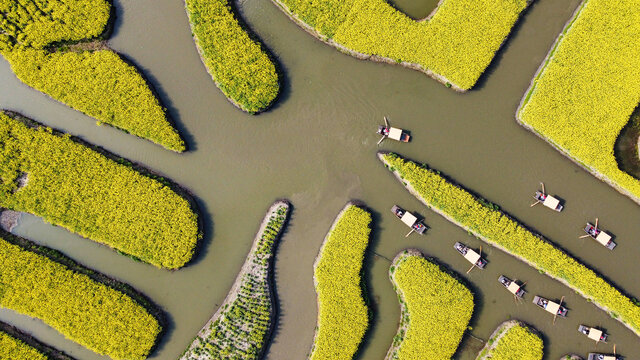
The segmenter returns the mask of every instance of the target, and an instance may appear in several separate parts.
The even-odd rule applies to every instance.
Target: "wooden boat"
[[[551,313],[562,317],[566,317],[568,310],[560,304],[556,303],[545,298],[539,296],[535,296],[532,302],[539,307]]]
[[[500,275],[498,280],[505,288],[515,296],[518,298],[522,298],[524,296],[525,292],[520,285],[517,284],[515,280],[512,280],[503,275]]]
[[[597,342],[606,342],[608,335],[601,330],[581,324],[582,325],[579,325],[578,331],[582,333],[588,337],[589,338]]]
[[[396,205],[391,208],[391,212],[414,231],[420,234],[424,234],[427,229],[426,225],[423,224],[416,216],[409,212]]]
[[[587,359],[590,360],[622,360],[622,357],[618,355],[609,355],[598,353],[589,353]]]
[[[596,218],[596,224],[594,225],[589,222],[586,225],[584,229],[587,235],[581,237],[586,237],[588,236],[595,240],[602,245],[611,250],[612,250],[616,247],[616,243],[612,241],[612,236],[604,231],[598,228],[598,222]]]
[[[551,195],[546,194],[540,191],[536,191],[534,198],[544,206],[556,211],[559,212],[563,210],[563,206],[564,205],[560,204],[560,200],[556,198]]]
[[[480,254],[475,251],[467,246],[459,242],[454,243],[454,247],[459,253],[463,255],[465,259],[479,268],[482,269],[486,266],[487,262],[486,260],[482,259]]]
[[[379,125],[377,133],[383,137],[378,141],[378,145],[387,137],[394,140],[402,142],[410,142],[411,136],[402,129],[391,127],[388,120],[386,116],[384,117],[385,125]]]

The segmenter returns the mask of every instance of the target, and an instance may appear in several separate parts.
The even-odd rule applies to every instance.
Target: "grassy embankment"
[[[280,82],[276,65],[260,42],[252,37],[233,9],[233,5],[227,0],[186,0],[186,8],[196,45],[202,61],[216,84],[230,101],[239,108],[250,113],[257,113],[266,109],[272,104],[278,95],[280,86]]]
[[[516,116],[519,123],[534,132],[584,168],[640,204],[640,181],[620,169],[614,151],[616,140],[640,101],[640,36],[640,0],[626,1],[585,0],[556,42],[538,71],[521,103]]]
[[[74,262],[60,253],[6,233],[0,233],[0,271],[2,278],[0,285],[0,306],[40,320],[61,333],[66,337],[100,354],[104,354],[116,359],[145,359],[156,344],[162,330],[164,320],[159,310],[145,298],[126,285],[107,278]]]
[[[185,150],[185,144],[169,121],[165,110],[137,69],[103,44],[95,44],[99,37],[105,37],[110,25],[111,3],[104,0],[79,0],[75,1],[53,0],[19,0],[0,2],[0,54],[8,60],[16,76],[26,84],[77,110],[97,119],[99,123],[109,124],[132,134],[152,141],[169,149],[180,152]],[[99,50],[84,51],[89,48],[98,48]]]
[[[532,329],[518,321],[512,320],[503,323],[495,330],[477,357],[476,360],[542,360],[544,355],[543,348],[543,342],[539,335],[535,333]]]
[[[284,230],[289,215],[290,207],[289,203],[285,201],[278,201],[271,206],[262,223],[245,262],[233,286],[225,300],[215,314],[200,331],[192,343],[182,356],[180,360],[221,359],[233,359],[256,360],[261,358],[271,335],[275,320],[275,299],[273,289],[273,257],[277,242]]]
[[[323,243],[314,265],[314,281],[318,299],[318,320],[313,347],[308,359],[317,360],[352,359],[357,352],[369,325],[369,315],[362,283],[362,268],[365,252],[369,242],[371,214],[353,203],[348,203],[336,218]]]
[[[482,240],[518,258],[551,277],[563,283],[602,309],[621,322],[636,334],[640,336],[640,302],[625,295],[592,270],[541,236],[530,231],[522,224],[500,211],[498,207],[478,197],[444,177],[438,172],[427,167],[402,158],[396,154],[378,153],[383,162],[405,186],[410,192],[430,208]]]
[[[26,119],[0,112],[0,203],[0,207],[33,214],[47,221],[158,267],[176,269],[185,265],[193,256],[197,243],[201,237],[198,216],[191,202],[173,190],[165,179],[134,168],[133,164],[98,149],[93,149],[78,140]]]
[[[508,36],[516,22],[528,4],[528,0],[442,0],[432,15],[423,21],[415,21],[393,7],[386,0],[273,0],[297,23],[319,39],[355,57],[403,65],[426,73],[439,81],[460,91],[468,90],[474,86]]]
[[[402,252],[394,259],[389,271],[390,279],[398,295],[401,307],[400,327],[385,358],[385,360],[395,360],[450,359],[454,355],[471,318],[474,306],[473,294],[467,287],[436,264],[426,259],[419,251],[411,249]]]

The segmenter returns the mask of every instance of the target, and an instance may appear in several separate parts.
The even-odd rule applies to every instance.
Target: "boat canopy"
[[[388,137],[394,140],[401,141],[402,134],[402,130],[398,128],[390,127],[389,129],[389,133]]]
[[[558,206],[560,202],[558,199],[548,194],[543,203],[543,205],[547,207],[555,210]]]
[[[612,355],[605,355],[604,358],[604,360],[618,360],[616,356]]]
[[[464,256],[467,260],[473,264],[477,264],[476,263],[481,257],[479,254],[474,251],[470,249],[468,249],[466,254]]]
[[[597,241],[603,245],[607,245],[611,239],[611,236],[605,232],[604,231],[600,231],[600,232],[595,239]]]
[[[560,305],[554,302],[548,301],[548,303],[545,309],[547,311],[553,314],[557,314],[560,308]]]
[[[600,341],[601,337],[603,333],[602,331],[594,328],[590,328],[588,336],[588,338],[592,339],[596,341]]]
[[[403,216],[402,215],[401,221],[403,222],[410,227],[411,227],[416,223],[417,219],[414,215],[407,211],[406,210]]]
[[[516,281],[512,281],[507,288],[511,293],[516,294],[520,288],[521,287],[514,282]]]

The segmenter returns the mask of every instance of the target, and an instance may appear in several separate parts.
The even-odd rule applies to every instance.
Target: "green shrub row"
[[[606,310],[615,318],[640,335],[640,306],[593,271],[545,239],[529,230],[523,225],[500,211],[493,205],[475,196],[428,167],[406,160],[395,154],[381,154],[381,159],[406,185],[421,201],[447,218],[488,243],[496,246],[528,263],[550,276],[561,281],[580,294]]]
[[[314,276],[316,291],[318,295],[318,322],[313,347],[309,359],[318,360],[352,359],[356,353],[369,326],[368,309],[363,295],[361,274],[365,251],[369,242],[371,214],[365,210],[353,204],[348,204],[338,216],[335,221],[322,246],[314,267]]]
[[[640,101],[640,42],[637,37],[640,30],[640,13],[637,2],[630,1],[585,0],[578,14],[559,37],[557,43],[545,60],[539,73],[532,83],[517,114],[518,120],[525,126],[531,129],[598,177],[610,183],[622,192],[632,197],[636,202],[640,202],[640,182],[619,168],[614,152],[616,140]]]
[[[396,9],[385,0],[274,0],[295,18],[309,26],[324,40],[331,40],[335,45],[360,54],[382,57],[394,62],[403,62],[417,65],[424,71],[434,73],[436,77],[461,89],[470,89],[477,81],[509,34],[515,23],[528,4],[528,0],[442,0],[434,15],[426,21],[417,22]]]
[[[396,360],[450,359],[456,351],[467,327],[472,315],[474,307],[474,297],[470,290],[455,278],[446,272],[438,265],[426,259],[416,250],[405,250],[394,259],[389,274],[401,304],[401,316],[399,330],[394,338],[394,342],[385,359]]]
[[[103,46],[104,50],[92,51],[82,51],[83,46],[76,46],[71,49],[66,45],[59,46],[61,41],[66,43],[92,39],[104,32],[109,22],[110,4],[103,0],[23,0],[15,1],[5,0],[0,2],[0,52],[9,62],[13,71],[20,80],[29,86],[48,95],[57,100],[98,120],[98,123],[108,124],[132,134],[152,141],[169,149],[180,152],[186,149],[184,142],[168,120],[166,110],[161,105],[145,80],[134,66],[130,65],[117,54]]]
[[[0,207],[34,214],[53,224],[64,227],[71,231],[159,267],[175,269],[184,265],[191,259],[200,236],[198,218],[189,201],[167,186],[162,178],[155,179],[135,170],[121,158],[120,163],[108,157],[106,152],[99,152],[66,135],[55,133],[52,129],[33,123],[29,126],[23,118],[11,117],[0,111]]]
[[[272,260],[276,243],[285,226],[290,208],[287,202],[278,201],[270,208],[265,219],[266,223],[258,234],[241,272],[225,302],[212,318],[203,328],[181,358],[181,360],[217,359],[232,359],[259,360],[265,349],[275,320],[272,299]]]
[[[543,341],[538,334],[534,333],[530,328],[516,321],[509,321],[501,325],[487,343],[476,359],[477,360],[542,360],[544,355],[543,348]]]
[[[260,43],[252,39],[237,18],[231,4],[228,0],[186,0],[186,7],[197,48],[206,67],[216,84],[231,101],[243,110],[252,113],[256,113],[264,110],[272,104],[279,92],[279,77],[275,65]]]
[[[131,297],[102,283],[96,281],[84,273],[76,272],[44,255],[28,250],[12,242],[0,238],[0,306],[41,320],[70,339],[100,354],[104,354],[116,359],[145,359],[155,344],[162,329],[157,319]]]

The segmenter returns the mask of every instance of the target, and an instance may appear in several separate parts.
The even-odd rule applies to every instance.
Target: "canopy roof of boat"
[[[469,249],[468,249],[466,254],[464,256],[467,260],[473,264],[474,264],[480,259],[480,255],[473,250]]]
[[[407,211],[406,210],[403,216],[402,215],[401,221],[405,223],[407,225],[411,227],[414,225],[417,220],[417,219],[414,215]]]
[[[603,333],[601,330],[593,328],[590,328],[589,332],[588,337],[596,341],[600,341],[600,339]]]
[[[389,138],[400,141],[401,139],[402,134],[402,130],[398,128],[390,127],[389,132]]]
[[[557,314],[560,308],[560,305],[554,302],[548,301],[547,307],[544,309],[553,314]]]
[[[560,202],[558,199],[548,194],[543,203],[543,205],[552,209],[556,209],[558,206]]]
[[[520,288],[521,287],[514,282],[516,281],[512,281],[507,288],[511,293],[516,294]]]
[[[603,231],[602,231],[597,235],[596,240],[597,241],[603,245],[607,245],[611,239],[611,236],[605,232]]]

